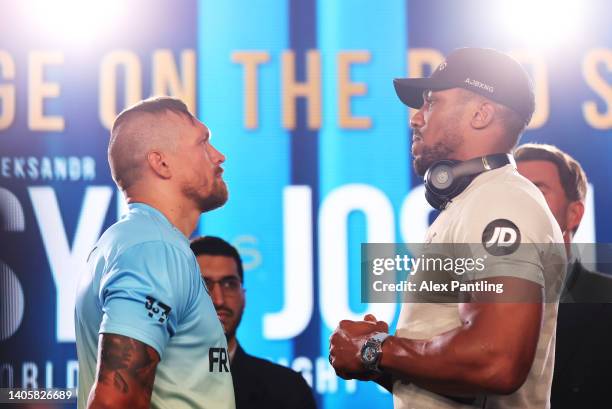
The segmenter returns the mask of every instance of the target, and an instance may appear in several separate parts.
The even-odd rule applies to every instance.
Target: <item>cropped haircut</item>
[[[522,118],[519,114],[510,108],[500,103],[498,103],[481,95],[468,90],[461,89],[464,91],[463,102],[467,102],[473,99],[485,100],[495,105],[497,114],[501,124],[504,130],[504,134],[511,147],[516,146],[522,134],[525,130],[531,118],[531,116],[526,120]]]
[[[193,125],[195,118],[189,111],[185,103],[178,99],[164,96],[145,99],[126,109],[117,116],[112,126],[108,149],[108,159],[113,179],[124,192],[139,179],[142,170],[135,155],[144,155],[144,151],[139,153],[138,148],[143,149],[143,140],[151,136],[144,133],[140,134],[135,132],[129,125],[131,121],[136,121],[144,114],[159,116],[171,112],[190,120]],[[125,129],[121,127],[125,124]]]
[[[500,114],[502,123],[507,137],[512,143],[513,147],[517,145],[519,141],[521,136],[525,130],[528,124],[525,120],[520,117],[520,115],[513,110],[505,106],[498,104],[502,108],[498,111]]]
[[[160,114],[170,112],[180,115],[183,115],[192,121],[194,121],[194,117],[184,102],[177,98],[165,96],[158,96],[143,100],[125,109],[116,117],[111,130],[111,134],[113,134],[117,127],[126,121],[130,119],[130,117],[139,113]]]

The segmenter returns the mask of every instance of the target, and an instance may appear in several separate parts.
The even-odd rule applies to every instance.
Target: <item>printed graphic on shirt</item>
[[[209,372],[230,372],[228,365],[228,354],[226,348],[216,347],[210,347],[209,350]]]
[[[517,226],[509,220],[505,219],[496,219],[488,224],[485,228],[482,235],[482,243],[486,251],[490,254],[496,256],[500,256],[509,255],[515,252],[519,247],[521,240],[521,235]]]
[[[147,309],[149,317],[158,319],[159,323],[163,323],[166,321],[172,308],[162,302],[157,300],[150,296],[146,296],[145,307]]]

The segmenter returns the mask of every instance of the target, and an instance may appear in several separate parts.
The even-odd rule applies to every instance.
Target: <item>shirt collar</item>
[[[139,211],[145,213],[156,220],[157,220],[165,226],[173,230],[189,247],[189,239],[174,225],[173,225],[163,213],[157,209],[147,204],[140,202],[133,202],[128,204],[128,208],[130,212]]]
[[[448,207],[452,205],[454,201],[458,201],[464,198],[473,190],[478,186],[488,183],[492,179],[503,175],[507,172],[511,172],[516,171],[516,166],[512,163],[510,163],[498,168],[483,172],[475,176],[466,188],[449,202]]]

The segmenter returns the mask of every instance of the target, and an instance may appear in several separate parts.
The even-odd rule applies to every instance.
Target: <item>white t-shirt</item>
[[[396,382],[393,389],[394,408],[399,409],[492,408],[500,409],[521,408],[548,408],[553,372],[556,324],[559,289],[564,279],[566,259],[562,234],[540,191],[530,182],[519,174],[512,164],[487,172],[480,175],[441,212],[426,234],[425,243],[468,243],[484,249],[486,244],[485,240],[507,244],[515,234],[521,247],[520,255],[488,255],[486,270],[478,274],[479,279],[504,276],[517,277],[535,282],[543,287],[545,297],[542,326],[533,363],[525,383],[514,394],[479,396],[472,404],[462,404],[409,383]],[[415,302],[407,296],[401,310],[396,335],[410,339],[429,339],[460,326],[460,322],[457,302]],[[504,236],[504,226],[512,226],[510,234]]]

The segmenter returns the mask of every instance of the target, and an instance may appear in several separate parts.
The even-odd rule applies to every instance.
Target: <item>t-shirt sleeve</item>
[[[140,341],[152,347],[163,357],[164,350],[169,340],[175,333],[183,311],[188,303],[189,293],[182,284],[184,276],[190,271],[190,260],[184,253],[172,246],[161,241],[154,241],[136,245],[121,253],[115,260],[111,260],[110,268],[102,278],[98,296],[103,315],[99,332],[123,335]]]
[[[479,280],[495,277],[513,277],[527,280],[545,286],[543,254],[547,253],[544,248],[551,245],[553,234],[550,218],[540,203],[526,193],[512,187],[501,186],[493,189],[483,189],[464,210],[453,232],[453,243],[465,243],[456,246],[456,255],[470,258],[481,258],[484,268],[471,270],[463,279],[470,280]]]

